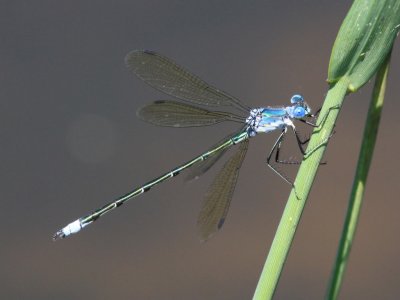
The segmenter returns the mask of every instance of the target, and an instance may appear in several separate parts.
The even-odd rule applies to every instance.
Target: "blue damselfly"
[[[315,123],[307,119],[315,117],[301,95],[293,95],[288,106],[264,107],[252,109],[234,97],[208,84],[196,76],[191,74],[167,58],[151,51],[132,51],[126,57],[126,63],[129,69],[145,82],[154,88],[187,103],[169,100],[156,101],[138,110],[138,116],[148,122],[159,126],[182,127],[205,126],[227,121],[242,123],[240,130],[230,135],[197,157],[152,180],[96,210],[92,213],[69,224],[54,235],[54,239],[63,238],[79,231],[105,214],[118,207],[127,201],[149,190],[156,185],[179,174],[184,170],[193,167],[189,177],[194,178],[199,176],[208,170],[231,146],[239,144],[236,151],[227,161],[217,175],[206,195],[204,203],[198,219],[201,240],[205,240],[212,234],[221,228],[226,218],[241,166],[248,147],[249,138],[253,137],[260,133],[266,133],[277,130],[281,131],[267,158],[267,164],[281,177],[290,184],[293,184],[288,178],[274,167],[273,163],[298,163],[293,161],[282,161],[279,157],[281,145],[288,128],[292,129],[296,138],[301,154],[305,154],[304,145],[308,140],[302,141],[297,132],[293,121],[298,120],[315,127]],[[210,108],[215,107],[225,108],[224,112]],[[228,112],[227,108],[235,109],[237,113]],[[196,106],[191,104],[203,105],[203,107]]]

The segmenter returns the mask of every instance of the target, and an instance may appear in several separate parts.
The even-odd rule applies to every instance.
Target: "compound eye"
[[[293,110],[293,116],[296,118],[301,118],[305,117],[306,113],[306,111],[304,107],[299,106],[297,107]]]
[[[293,95],[290,101],[291,101],[292,104],[295,104],[300,102],[304,102],[304,100],[303,96],[296,94],[297,95]]]

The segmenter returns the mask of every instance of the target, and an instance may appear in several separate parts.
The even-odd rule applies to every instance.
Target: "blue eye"
[[[300,95],[296,94],[297,95],[293,95],[290,101],[291,101],[292,105],[293,104],[301,102],[304,102],[304,98]]]
[[[293,116],[296,118],[303,118],[306,114],[305,108],[300,106],[296,107],[293,111]]]

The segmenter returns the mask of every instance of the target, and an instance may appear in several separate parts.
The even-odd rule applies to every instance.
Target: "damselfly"
[[[279,157],[281,145],[288,128],[292,129],[296,138],[300,151],[305,154],[303,147],[306,141],[302,141],[297,132],[293,120],[299,120],[312,126],[317,126],[306,118],[315,117],[311,114],[311,110],[301,95],[295,95],[291,98],[289,106],[250,108],[234,97],[208,84],[196,76],[191,74],[167,58],[151,51],[132,51],[126,57],[126,63],[129,69],[145,82],[154,88],[169,95],[189,103],[168,100],[156,101],[138,110],[138,116],[149,123],[161,126],[182,127],[205,126],[227,121],[242,123],[240,130],[224,139],[202,154],[124,195],[89,214],[69,224],[54,235],[53,239],[63,238],[79,231],[105,214],[120,206],[127,201],[149,190],[156,185],[179,174],[187,168],[193,167],[192,172],[189,177],[193,178],[199,176],[211,168],[232,145],[240,144],[234,154],[230,157],[216,176],[206,195],[203,206],[198,218],[198,223],[201,239],[205,240],[212,234],[221,228],[226,218],[241,166],[248,147],[249,138],[253,137],[260,133],[266,133],[279,129],[281,133],[272,148],[267,158],[267,165],[288,183],[292,184],[290,180],[278,170],[272,163],[297,163],[292,161],[281,161]],[[239,113],[210,109],[210,107],[229,107],[236,109]],[[208,108],[197,107],[191,104],[207,106]],[[271,162],[274,152],[275,156]]]

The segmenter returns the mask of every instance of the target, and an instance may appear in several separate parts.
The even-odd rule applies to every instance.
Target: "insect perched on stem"
[[[96,210],[92,213],[76,220],[57,232],[52,239],[64,238],[79,231],[105,214],[120,206],[127,201],[149,190],[156,185],[179,174],[184,170],[193,167],[192,178],[199,176],[210,168],[231,146],[239,144],[236,151],[227,161],[217,175],[206,195],[204,203],[198,219],[201,240],[206,240],[212,234],[221,228],[226,218],[240,169],[248,147],[249,138],[253,137],[260,133],[266,133],[277,130],[281,131],[267,158],[267,165],[288,183],[293,185],[291,181],[275,167],[273,163],[298,163],[293,161],[282,161],[279,157],[281,145],[289,127],[294,132],[300,151],[305,155],[304,144],[308,141],[302,141],[297,132],[293,120],[299,120],[313,127],[318,126],[306,119],[315,117],[301,95],[293,95],[288,106],[250,108],[237,99],[214,87],[188,72],[167,58],[150,51],[132,51],[126,57],[126,63],[129,69],[145,82],[154,88],[189,103],[167,100],[157,101],[142,108],[138,112],[138,116],[149,123],[161,126],[182,127],[205,126],[227,121],[241,123],[241,129],[224,139],[202,154],[124,195]],[[238,113],[209,109],[213,107],[230,107],[236,109]],[[191,104],[201,105],[208,108],[196,106]],[[274,152],[276,156],[271,160]]]

